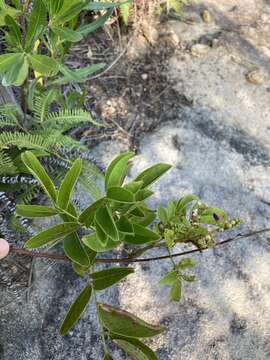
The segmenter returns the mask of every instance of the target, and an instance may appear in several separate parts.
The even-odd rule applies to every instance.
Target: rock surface
[[[132,174],[156,162],[169,162],[175,167],[154,187],[156,195],[151,204],[165,204],[168,199],[175,198],[187,193],[195,193],[210,204],[224,208],[233,216],[241,217],[245,221],[240,230],[244,232],[270,226],[270,152],[269,81],[257,86],[246,82],[245,73],[255,67],[261,67],[269,76],[269,54],[270,2],[260,0],[237,0],[219,1],[202,1],[211,13],[211,22],[205,23],[200,17],[202,7],[197,5],[189,11],[201,20],[192,25],[173,21],[170,25],[172,30],[179,37],[183,47],[171,60],[169,72],[177,90],[193,100],[193,106],[185,107],[176,119],[163,124],[151,134],[146,134],[140,143],[140,155],[135,159]],[[169,329],[164,334],[149,342],[162,360],[268,360],[270,356],[270,260],[270,234],[244,240],[195,256],[197,282],[185,285],[183,300],[178,304],[169,303],[168,288],[159,288],[158,281],[169,268],[169,262],[142,264],[136,265],[136,272],[119,286],[105,292],[101,300],[133,312],[151,322],[164,324]],[[61,338],[57,333],[59,324],[67,308],[85,282],[74,275],[68,265],[36,263],[36,281],[27,304],[23,299],[2,309],[0,320],[0,360],[97,360],[102,359],[102,351],[98,336],[98,327],[93,308],[91,304],[79,324],[68,336]],[[125,145],[115,141],[100,143],[94,150],[94,155],[106,164],[120,150],[125,150]],[[198,38],[212,48],[204,57],[194,58],[190,53],[190,47],[198,42]],[[113,349],[114,359],[127,359],[118,350]]]

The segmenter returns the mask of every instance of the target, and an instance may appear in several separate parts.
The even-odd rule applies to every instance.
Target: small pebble
[[[265,74],[262,70],[259,69],[255,69],[246,74],[246,79],[251,83],[256,85],[260,85],[264,83],[266,79]]]
[[[148,79],[148,75],[145,73],[141,75],[141,77],[144,81]]]
[[[201,14],[201,16],[203,20],[205,23],[209,23],[211,20],[211,15],[209,11],[208,10],[204,10]]]
[[[10,247],[9,248],[9,243],[4,239],[0,238],[0,259],[2,259],[6,257],[8,255]]]
[[[210,47],[208,45],[202,44],[196,44],[191,47],[191,54],[196,57],[201,57],[205,55],[210,51]]]

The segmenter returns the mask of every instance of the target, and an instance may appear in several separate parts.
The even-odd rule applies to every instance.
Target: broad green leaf
[[[135,199],[133,193],[128,190],[121,187],[110,187],[107,192],[107,198],[114,201],[122,203],[134,203],[135,201]]]
[[[66,237],[63,244],[64,246],[64,251],[67,257],[68,257],[74,262],[82,266],[86,267],[90,265],[90,262],[88,256],[80,239],[77,233],[74,232]]]
[[[15,62],[19,60],[17,59],[21,59],[22,55],[22,53],[9,53],[1,55],[0,56],[0,74],[2,74],[6,72],[14,63]]]
[[[138,191],[135,195],[136,201],[143,201],[154,194],[154,192],[149,190],[150,189],[142,189]]]
[[[167,211],[168,219],[169,221],[173,219],[173,218],[176,214],[176,206],[174,202],[173,201],[169,201],[167,207]]]
[[[57,201],[57,205],[62,209],[66,210],[68,206],[70,199],[80,175],[82,170],[82,167],[83,163],[81,159],[77,159],[73,164],[72,166],[66,174],[62,183],[61,184],[58,195]]]
[[[3,78],[2,83],[4,86],[8,86],[12,85],[17,86],[21,86],[24,82],[25,81],[28,74],[29,65],[26,57],[22,54],[21,55],[21,56],[16,59],[12,65],[6,72],[4,77]]]
[[[136,177],[135,181],[143,181],[143,187],[147,187],[153,183],[159,178],[172,167],[170,166],[172,165],[161,163],[154,165],[151,167],[145,170]]]
[[[143,185],[143,181],[133,181],[129,183],[125,185],[124,184],[124,188],[130,191],[135,194],[140,190]]]
[[[17,205],[16,207],[16,211],[17,215],[29,218],[44,217],[54,216],[59,214],[58,210],[46,206],[34,205]]]
[[[145,227],[135,223],[133,223],[134,235],[129,235],[125,236],[124,241],[124,242],[132,244],[138,244],[138,245],[153,241],[159,240],[160,236],[160,235],[146,228]]]
[[[133,226],[132,225],[126,216],[121,216],[121,217],[117,222],[116,224],[119,232],[126,234],[134,234]]]
[[[158,216],[161,222],[165,225],[168,223],[168,218],[166,209],[162,207],[159,207],[157,210]]]
[[[199,199],[196,195],[190,194],[188,194],[179,200],[177,204],[177,210],[178,212],[182,212],[190,203],[194,201],[198,201]]]
[[[59,70],[59,63],[54,59],[46,55],[41,55],[38,54],[34,55],[29,55],[29,60],[34,70],[44,76],[49,76],[47,77],[53,76],[57,74]]]
[[[106,234],[96,221],[95,222],[96,235],[99,241],[103,246],[104,247],[106,246],[108,238],[107,234]]]
[[[61,326],[60,333],[63,336],[73,327],[80,318],[85,310],[87,305],[88,304],[91,297],[92,289],[91,285],[89,284],[88,284],[79,295],[73,303],[68,311],[68,312]]]
[[[111,162],[107,169],[105,176],[105,186],[106,192],[110,187],[114,187],[121,186],[125,178],[128,167],[128,163],[131,158],[134,157],[134,153],[130,152],[126,152],[119,155]]]
[[[52,18],[59,12],[63,5],[64,1],[65,0],[48,0],[44,3],[48,5],[47,6],[50,16],[50,18]]]
[[[33,7],[30,14],[26,36],[25,45],[26,51],[28,51],[33,47],[36,40],[38,39],[42,32],[47,22],[47,11],[45,6],[43,2],[43,0],[35,0],[33,3]]]
[[[136,360],[158,360],[158,358],[152,350],[147,346],[143,343],[137,339],[125,337],[120,337],[116,335],[112,336],[113,341],[133,359]]]
[[[95,234],[91,234],[93,235],[87,235],[82,238],[83,243],[92,250],[98,253],[101,252],[111,251],[112,250],[118,247],[121,243],[120,241],[118,242],[113,241],[111,238],[108,238],[105,247],[99,240]]]
[[[56,27],[52,27],[52,31],[57,35],[59,36],[62,41],[78,42],[79,41],[83,38],[82,34],[67,27],[58,27],[54,26]]]
[[[110,209],[108,206],[103,206],[105,207],[101,207],[97,210],[95,215],[95,219],[98,224],[107,236],[109,236],[111,239],[115,241],[119,241],[119,236],[117,228]]]
[[[89,33],[93,32],[100,27],[102,27],[110,17],[112,15],[113,11],[113,9],[109,9],[105,14],[99,17],[94,21],[89,24],[84,25],[78,28],[78,30],[83,36],[87,36]]]
[[[34,154],[29,151],[25,151],[21,156],[23,162],[32,175],[38,180],[44,190],[48,195],[54,202],[56,201],[57,195],[55,187],[50,178],[41,164]]]
[[[227,220],[228,216],[227,216],[226,212],[221,209],[217,208],[207,208],[207,209],[203,211],[200,217],[200,223],[203,223],[213,225],[217,225],[220,223],[222,223]]]
[[[146,227],[150,225],[155,220],[156,216],[155,212],[153,211],[144,209],[144,216],[142,217],[138,217],[137,219],[133,218],[132,221],[142,226]]]
[[[63,24],[71,20],[75,17],[85,8],[86,2],[84,1],[77,1],[72,4],[72,1],[70,5],[71,6],[63,6],[53,19],[52,24],[54,25]]]
[[[113,267],[111,268],[110,268],[93,273],[90,275],[92,279],[93,288],[96,290],[103,290],[117,283],[124,278],[135,271],[134,270],[133,268],[123,267]]]
[[[86,227],[89,227],[92,223],[94,221],[95,213],[101,206],[103,206],[106,200],[105,198],[101,198],[92,204],[84,210],[83,211],[80,215],[78,220],[80,221],[78,222],[85,224]]]
[[[166,274],[159,282],[159,283],[161,286],[168,285],[173,285],[178,279],[178,275],[176,270],[175,270],[173,271],[172,271]]]
[[[172,286],[170,293],[171,300],[178,302],[180,301],[182,293],[182,285],[181,281],[177,280],[179,281],[174,282],[174,284]]]
[[[59,71],[67,78],[69,82],[79,82],[81,81],[81,77],[80,76],[77,72],[70,69],[65,65],[63,64],[61,64],[60,68],[59,66]]]
[[[5,18],[5,22],[10,31],[10,36],[11,36],[13,41],[16,45],[18,47],[21,49],[22,49],[22,37],[20,28],[16,21],[9,15],[6,15]]]
[[[78,230],[79,225],[77,223],[73,222],[65,222],[67,223],[62,223],[54,226],[48,229],[43,231],[36,235],[32,237],[25,243],[25,247],[28,248],[37,248],[42,246],[50,242],[54,241],[59,240],[70,234],[75,231]]]
[[[155,336],[166,330],[162,327],[158,326],[149,324],[130,313],[126,311],[104,304],[98,304],[98,309],[100,318],[104,326],[113,333],[130,337],[138,338],[147,337],[151,337]]]

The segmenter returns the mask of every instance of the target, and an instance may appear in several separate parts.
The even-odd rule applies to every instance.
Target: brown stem
[[[209,249],[194,249],[182,252],[175,253],[170,256],[169,255],[154,257],[144,258],[146,259],[138,258],[106,258],[99,258],[94,261],[97,263],[129,263],[146,262],[162,260],[169,259],[172,257],[178,257],[204,251]],[[35,252],[13,246],[10,247],[10,252],[16,253],[33,257],[50,259],[59,261],[72,262],[69,258],[64,255],[55,254],[43,252]],[[270,232],[270,228],[265,228],[256,231],[244,234],[239,234],[235,236],[222,241],[216,243],[215,247],[219,247],[234,241],[242,239],[251,237],[256,235],[260,235],[267,232]]]

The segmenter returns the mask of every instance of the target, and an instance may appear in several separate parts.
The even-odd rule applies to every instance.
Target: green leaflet
[[[158,326],[149,324],[130,313],[126,311],[104,304],[98,304],[98,309],[100,318],[104,326],[111,332],[117,334],[135,338],[150,337],[156,336],[165,330],[163,327]]]
[[[132,273],[134,273],[134,269],[133,268],[123,267],[114,267],[110,268],[93,273],[90,275],[92,279],[93,288],[96,290],[103,290],[117,283],[121,280],[127,276]]]
[[[136,244],[138,245],[153,241],[159,240],[160,236],[160,235],[148,229],[141,225],[134,223],[133,222],[134,235],[129,235],[125,236],[124,241],[124,242],[132,244]]]
[[[13,86],[21,86],[25,80],[28,74],[29,65],[26,57],[22,54],[21,55],[21,56],[15,59],[15,60],[8,70],[7,70],[3,79],[1,83],[5,86],[15,85]]]
[[[108,239],[108,236],[107,235],[95,220],[94,226],[95,224],[96,234],[97,238],[104,248],[105,247],[107,243]]]
[[[165,225],[168,223],[168,217],[166,209],[162,207],[159,207],[157,210],[158,216],[161,222]]]
[[[97,223],[101,228],[105,234],[115,241],[119,241],[119,236],[117,228],[110,209],[108,206],[103,206],[105,207],[101,207],[96,211],[95,218],[95,219]]]
[[[172,167],[170,166],[172,165],[161,163],[154,165],[151,167],[145,170],[141,173],[135,178],[135,181],[143,181],[143,187],[147,187],[153,183],[159,178]]]
[[[75,17],[85,8],[86,4],[86,2],[84,1],[76,1],[76,2],[67,6],[63,6],[57,13],[55,17],[53,19],[53,23],[52,21],[53,26],[66,23],[67,22],[71,20]],[[67,3],[68,2],[64,3],[67,4]]]
[[[21,53],[6,53],[8,54],[4,54],[0,55],[0,74],[2,74],[6,72],[14,63],[15,62],[22,57],[23,54]]]
[[[84,210],[83,211],[80,215],[78,220],[80,221],[78,222],[85,224],[86,227],[89,227],[92,223],[94,221],[95,213],[101,206],[103,206],[106,200],[105,198],[101,198],[92,204]]]
[[[154,194],[154,192],[149,190],[150,189],[142,189],[138,191],[135,196],[137,202],[138,201],[143,201]]]
[[[86,4],[85,10],[94,11],[98,11],[113,8],[118,7],[124,4],[132,2],[130,1],[132,0],[129,0],[125,1],[110,3],[112,2],[90,2],[87,6]]]
[[[135,199],[133,193],[126,189],[121,187],[110,187],[107,192],[107,198],[114,201],[122,203],[134,203],[135,201]]]
[[[124,188],[130,191],[135,194],[140,190],[143,185],[143,181],[132,181],[128,183],[129,184],[124,185]]]
[[[105,245],[99,241],[99,240],[95,234],[91,234],[93,235],[87,235],[82,238],[83,243],[89,248],[97,253],[102,252],[110,251],[118,247],[121,243],[120,241],[118,242],[114,241],[110,238],[108,238]]]
[[[54,216],[59,214],[58,210],[46,206],[34,205],[17,205],[16,207],[16,211],[17,215],[29,218],[45,217]]]
[[[67,257],[68,257],[74,262],[82,266],[87,267],[91,264],[90,263],[88,256],[80,239],[77,233],[75,232],[73,233],[68,235],[64,240],[64,250]]]
[[[82,40],[83,37],[82,34],[67,27],[60,27],[54,26],[56,27],[52,27],[52,31],[57,35],[59,36],[62,41],[78,42],[78,41]]]
[[[174,270],[170,272],[165,275],[159,282],[159,283],[161,286],[168,285],[173,285],[178,279],[178,275],[176,270]]]
[[[64,222],[66,223],[59,224],[52,227],[48,229],[43,231],[36,235],[32,237],[25,243],[25,247],[28,248],[37,248],[42,246],[50,242],[55,241],[61,239],[70,234],[78,229],[79,225],[78,223],[72,222]]]
[[[41,164],[34,154],[29,151],[25,151],[21,156],[23,162],[32,175],[38,180],[44,190],[48,195],[54,202],[56,201],[57,195],[55,187],[50,178]]]
[[[113,12],[113,9],[109,9],[105,14],[101,16],[90,24],[84,25],[78,28],[78,30],[83,36],[87,36],[90,33],[94,31],[105,24],[105,22],[109,19]]]
[[[14,43],[20,49],[22,49],[22,37],[20,28],[16,21],[9,15],[6,15],[5,18],[5,22],[8,27],[10,31],[10,36],[11,36]]]
[[[34,55],[28,55],[29,60],[34,70],[40,74],[44,76],[49,76],[47,77],[53,76],[57,74],[59,70],[59,64],[57,61],[50,57],[46,55],[41,55],[38,54]]]
[[[133,226],[130,222],[126,216],[121,216],[121,217],[117,222],[116,224],[119,232],[126,234],[133,235],[134,233]]]
[[[186,208],[190,203],[194,201],[198,201],[199,199],[196,195],[190,194],[189,194],[181,198],[177,203],[177,212],[178,212],[180,216],[184,216],[186,212]]]
[[[68,312],[61,326],[60,333],[63,336],[73,327],[80,318],[85,310],[88,303],[91,297],[92,289],[91,285],[89,284],[88,284],[79,295],[75,301],[73,303],[68,311]]]
[[[106,64],[102,63],[97,63],[99,64],[95,64],[87,66],[83,68],[78,69],[73,71],[75,74],[75,76],[73,76],[72,82],[80,83],[85,81],[85,78],[90,75],[104,68]],[[64,85],[70,82],[70,73],[66,75],[64,75],[64,76],[52,81],[51,84],[54,85]]]
[[[128,163],[131,158],[134,157],[134,153],[130,152],[126,152],[128,153],[123,153],[117,156],[110,164],[107,169],[105,176],[105,187],[106,191],[111,187],[118,187],[122,185],[128,169]]]
[[[171,300],[176,301],[174,302],[179,302],[181,298],[182,294],[182,284],[180,280],[174,282],[171,288],[170,294]]]
[[[66,174],[62,183],[60,187],[57,199],[57,205],[62,209],[66,210],[68,206],[71,196],[74,190],[76,184],[79,178],[80,174],[82,170],[83,163],[81,159],[77,159],[73,164],[72,166]]]
[[[154,352],[147,346],[143,343],[137,339],[131,338],[124,336],[120,336],[113,334],[109,337],[111,337],[115,343],[129,355],[132,359],[137,360],[158,360],[158,359]]]
[[[43,0],[35,0],[33,3],[33,7],[31,11],[31,14],[29,19],[25,42],[25,47],[26,51],[28,51],[33,47],[36,40],[38,39],[42,32],[46,24],[47,20],[47,13],[46,8],[43,2]]]

